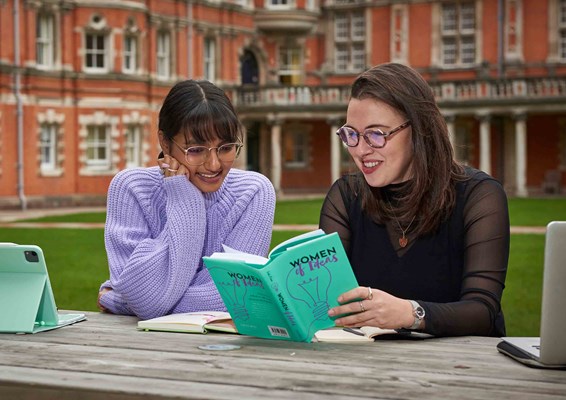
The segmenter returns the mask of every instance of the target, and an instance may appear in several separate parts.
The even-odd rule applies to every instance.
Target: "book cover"
[[[239,252],[217,253],[203,259],[234,321],[239,333],[264,338],[310,342],[316,331],[334,326],[334,318],[330,318],[327,313],[330,308],[338,305],[337,299],[339,295],[358,286],[357,282],[337,232],[327,235],[320,229],[288,240],[275,247],[270,253],[268,258],[247,255]]]
[[[147,320],[139,321],[137,327],[141,330],[151,330],[190,333],[206,333],[210,330],[223,332],[238,333],[229,313],[216,311],[209,311],[207,312],[196,312],[172,314]]]

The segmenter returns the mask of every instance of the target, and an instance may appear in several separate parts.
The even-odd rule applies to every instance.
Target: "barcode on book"
[[[287,330],[284,328],[272,326],[268,326],[268,328],[272,336],[284,337],[289,338],[289,334]]]

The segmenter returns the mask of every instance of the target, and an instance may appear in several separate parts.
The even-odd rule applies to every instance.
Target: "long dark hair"
[[[396,63],[389,63],[376,66],[360,74],[353,83],[351,90],[351,98],[361,100],[369,98],[379,100],[398,110],[406,119],[411,121],[413,153],[412,167],[413,177],[398,190],[394,189],[388,194],[393,199],[387,198],[384,190],[369,186],[359,171],[353,182],[361,198],[363,210],[377,223],[383,223],[386,219],[397,218],[401,225],[406,226],[415,218],[412,231],[419,236],[435,231],[444,219],[448,217],[454,206],[456,198],[455,183],[465,179],[463,167],[455,161],[446,123],[436,103],[432,90],[423,77],[412,68]]]
[[[183,133],[188,141],[189,135],[198,143],[205,143],[218,138],[222,141],[232,143],[242,141],[244,128],[237,116],[232,104],[224,91],[208,81],[202,80],[187,80],[176,83],[171,89],[166,97],[160,110],[158,128],[170,140],[179,133]]]

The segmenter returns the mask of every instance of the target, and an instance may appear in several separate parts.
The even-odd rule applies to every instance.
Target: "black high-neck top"
[[[334,184],[327,195],[321,211],[320,226],[326,233],[337,232],[341,238],[360,285],[380,289],[400,298],[418,301],[426,312],[425,332],[440,336],[471,335],[494,336],[505,336],[505,327],[500,303],[506,275],[509,251],[509,225],[507,199],[503,188],[497,181],[481,171],[468,169],[469,180],[456,184],[457,200],[454,209],[435,233],[418,238],[411,234],[411,229],[407,232],[408,245],[402,249],[398,241],[402,234],[396,220],[388,220],[382,225],[376,223],[362,211],[360,198],[354,192],[351,177],[343,177]],[[390,193],[393,186],[380,189]],[[406,230],[407,222],[401,227]]]

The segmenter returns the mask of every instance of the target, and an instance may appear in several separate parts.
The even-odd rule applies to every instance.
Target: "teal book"
[[[275,247],[266,258],[241,252],[225,247],[223,253],[215,253],[208,257],[203,257],[203,261],[216,285],[233,320],[239,333],[264,338],[306,342],[310,342],[317,331],[334,326],[334,320],[327,315],[330,308],[338,305],[337,299],[339,295],[358,286],[350,264],[339,237],[337,233],[325,234],[321,229],[291,238]]]

